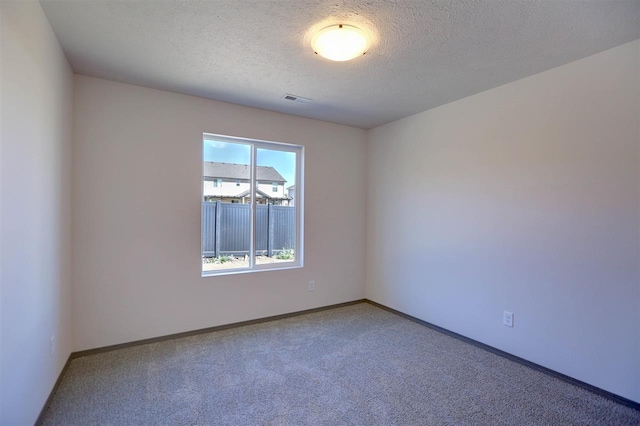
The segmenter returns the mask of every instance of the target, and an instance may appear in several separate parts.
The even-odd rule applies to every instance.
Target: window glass
[[[257,162],[259,170],[266,175],[265,179],[271,179],[271,189],[270,198],[265,205],[258,206],[257,215],[258,223],[262,225],[257,228],[257,252],[261,255],[256,257],[256,264],[262,264],[295,261],[295,222],[296,212],[293,206],[282,206],[282,202],[285,198],[284,193],[280,194],[278,190],[281,186],[277,182],[294,182],[296,173],[296,153],[278,150],[259,148],[257,152]]]
[[[251,219],[247,196],[240,196],[235,186],[223,188],[222,179],[236,178],[238,174],[246,177],[249,182],[249,169],[251,161],[251,146],[242,144],[219,141],[204,141],[204,149],[203,179],[202,232],[202,241],[203,271],[220,271],[249,267],[249,248],[251,225]],[[209,180],[213,180],[213,185],[208,185]]]

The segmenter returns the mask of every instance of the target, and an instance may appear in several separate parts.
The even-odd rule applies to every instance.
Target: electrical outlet
[[[512,312],[504,311],[503,318],[503,324],[508,327],[513,327],[513,320],[514,320],[513,316],[514,316]]]
[[[50,356],[53,356],[54,354],[54,347],[55,335],[52,335],[50,339]]]
[[[308,286],[308,290],[311,291],[315,291],[316,287],[315,281],[309,281]]]

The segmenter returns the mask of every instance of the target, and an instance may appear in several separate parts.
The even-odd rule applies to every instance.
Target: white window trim
[[[296,194],[296,205],[295,226],[296,236],[295,259],[291,262],[282,262],[258,265],[255,264],[255,257],[256,237],[255,232],[256,212],[256,192],[258,184],[256,179],[257,153],[258,149],[278,150],[288,152],[296,152],[296,173],[294,186],[301,189],[298,194],[304,194],[304,165],[305,147],[301,145],[215,134],[204,132],[201,144],[206,140],[243,144],[251,146],[251,157],[250,183],[255,181],[255,185],[250,185],[250,229],[251,237],[250,246],[249,267],[209,271],[201,271],[201,277],[218,276],[245,273],[303,268],[304,264],[304,196]],[[200,208],[201,214],[201,225],[200,232],[201,236],[200,247],[202,247],[202,208]],[[201,184],[200,206],[204,196],[204,189]],[[201,158],[202,168],[201,175],[204,176],[204,158]]]

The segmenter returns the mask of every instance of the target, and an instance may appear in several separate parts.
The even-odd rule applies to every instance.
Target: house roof
[[[231,163],[215,162],[204,162],[204,176],[212,178],[237,179],[241,179],[248,180],[250,176],[250,170],[248,165]],[[257,181],[286,182],[282,175],[274,168],[270,166],[257,166]]]

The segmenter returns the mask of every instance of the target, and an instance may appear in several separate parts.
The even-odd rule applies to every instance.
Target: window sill
[[[210,277],[221,276],[241,274],[261,272],[269,272],[286,270],[297,269],[303,268],[303,265],[293,264],[276,267],[261,267],[249,269],[250,268],[234,269],[225,270],[205,271],[201,272],[201,278]]]

